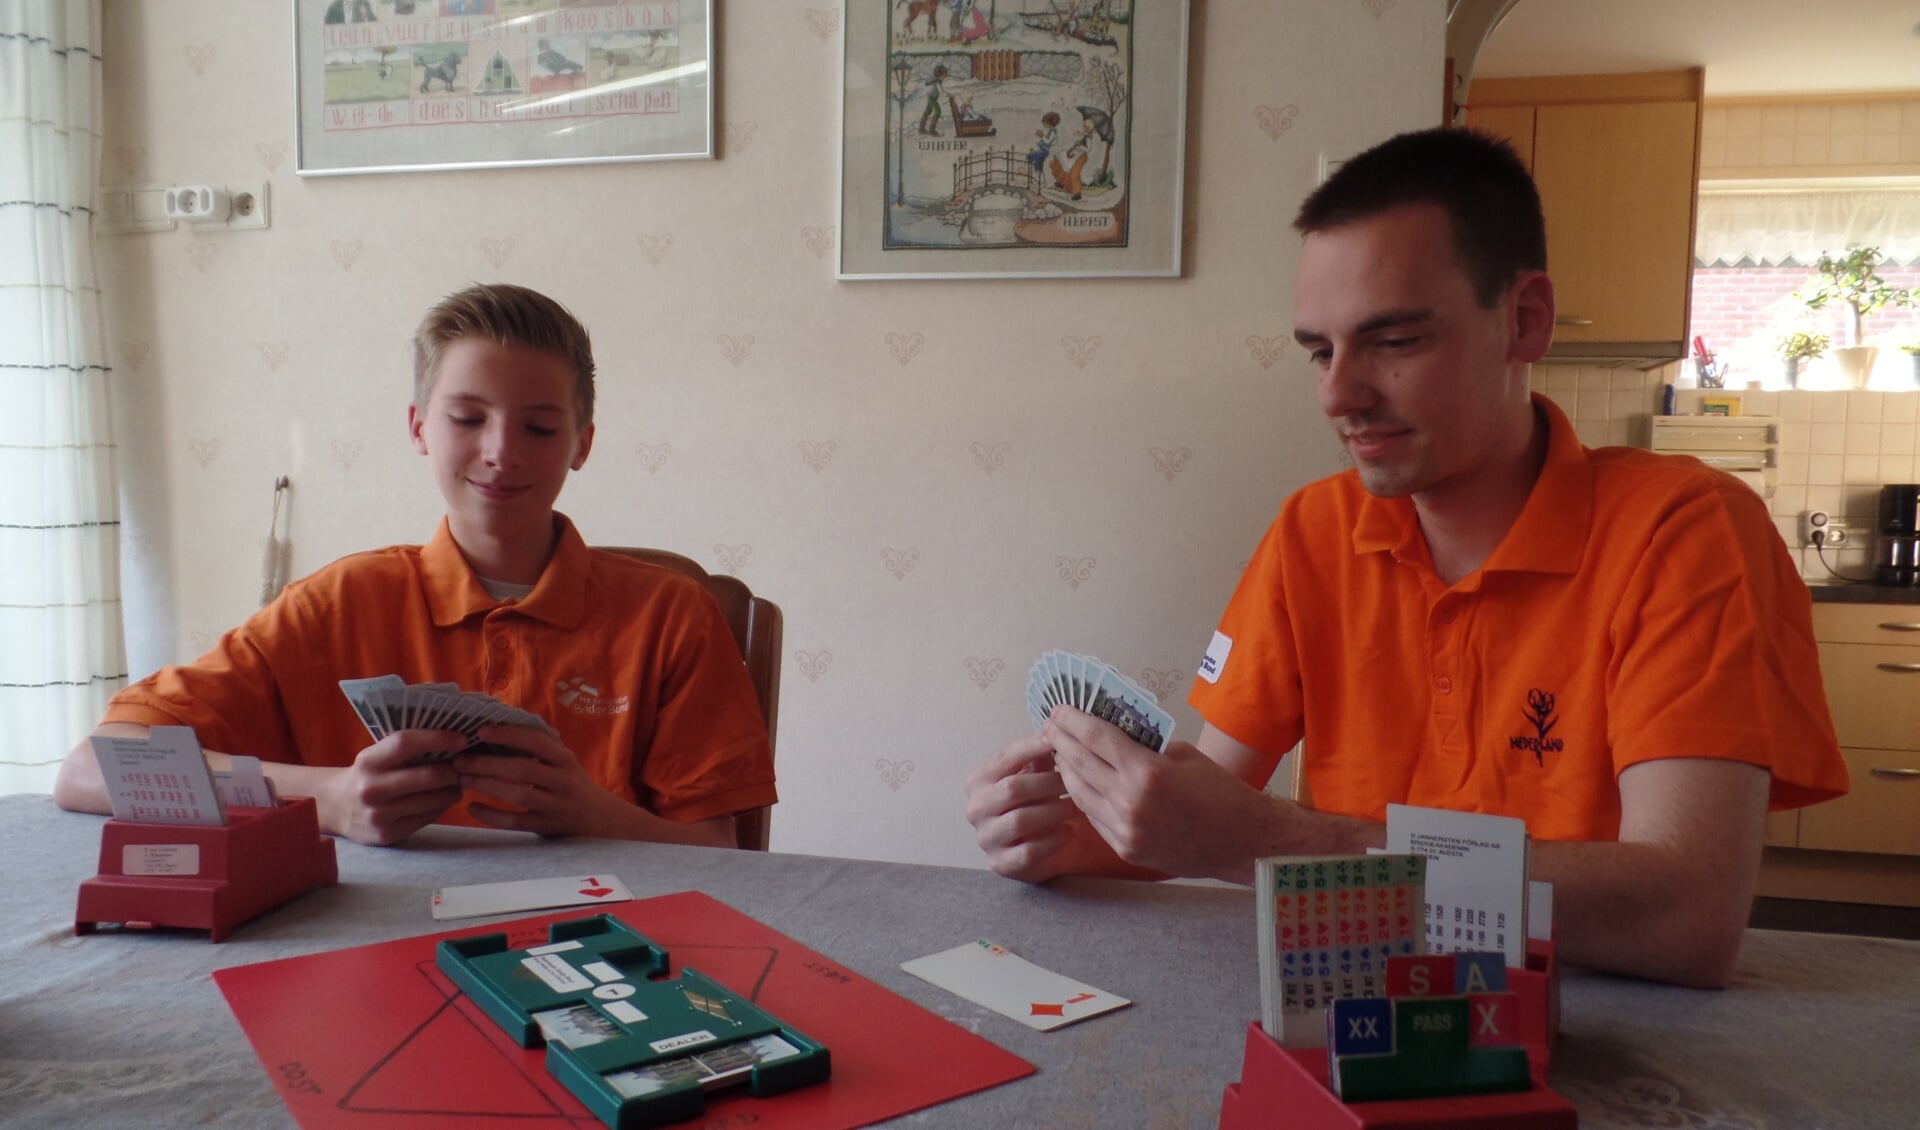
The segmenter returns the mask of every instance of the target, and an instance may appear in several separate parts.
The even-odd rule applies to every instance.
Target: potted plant
[[[1830,341],[1829,335],[1793,332],[1780,339],[1775,347],[1783,360],[1787,388],[1797,388],[1799,374],[1805,362],[1825,353]]]
[[[1854,387],[1864,387],[1878,349],[1863,344],[1863,321],[1889,304],[1910,305],[1916,300],[1915,292],[1891,285],[1876,272],[1882,256],[1877,246],[1849,246],[1838,258],[1823,252],[1817,259],[1811,289],[1796,293],[1809,308],[1820,309],[1835,301],[1846,304],[1848,312],[1846,345],[1833,351],[1843,374]]]

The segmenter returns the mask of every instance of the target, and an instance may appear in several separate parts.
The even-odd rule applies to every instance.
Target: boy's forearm
[[[113,805],[90,740],[94,737],[148,737],[151,728],[144,724],[124,722],[103,722],[67,754],[57,774],[53,794],[56,804],[66,810],[109,815]],[[328,776],[338,770],[263,761],[262,768],[282,796],[305,795],[316,796]],[[230,767],[232,756],[223,752],[205,749],[204,755],[210,771],[223,772]],[[327,827],[323,811],[322,832],[337,833],[337,829]]]
[[[604,835],[609,838],[710,847],[733,847],[737,845],[734,816],[730,815],[683,824],[659,816],[636,805],[622,804],[623,811]]]
[[[127,737],[146,737],[150,728],[143,724],[119,722],[103,722],[87,737],[74,746],[62,761],[55,780],[53,796],[57,806],[70,811],[104,814],[111,814],[111,801],[91,743],[92,737],[101,736]]]

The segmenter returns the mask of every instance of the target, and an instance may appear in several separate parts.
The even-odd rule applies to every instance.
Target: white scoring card
[[[1038,1030],[1047,1031],[1130,1005],[1131,1001],[1084,984],[1038,966],[989,941],[981,940],[901,964],[902,970]]]
[[[181,726],[153,726],[146,737],[92,736],[91,743],[104,780],[115,818],[142,823],[215,826],[226,824],[226,817],[200,745],[192,728]]]

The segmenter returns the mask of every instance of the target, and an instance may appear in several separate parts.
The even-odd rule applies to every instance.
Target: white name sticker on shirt
[[[1199,667],[1198,676],[1210,683],[1217,683],[1226,663],[1234,641],[1221,632],[1216,631]]]

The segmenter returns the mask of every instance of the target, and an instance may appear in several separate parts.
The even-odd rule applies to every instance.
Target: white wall
[[[723,2],[718,51],[722,160],[305,179],[293,175],[290,4],[108,0],[106,70],[111,115],[104,165],[114,181],[272,183],[273,226],[264,233],[127,235],[105,242],[117,352],[131,670],[187,659],[254,609],[274,476],[290,475],[294,575],[361,548],[425,538],[439,515],[439,496],[403,437],[410,329],[427,304],[472,280],[504,279],[539,287],[568,304],[594,332],[601,375],[597,449],[560,500],[592,542],[665,546],[734,572],[786,610],[776,850],[972,865],[979,859],[961,812],[961,781],[977,760],[1028,726],[1020,687],[1032,659],[1051,646],[1092,652],[1161,687],[1189,737],[1198,730],[1184,690],[1242,564],[1287,491],[1335,468],[1336,451],[1312,404],[1310,372],[1291,343],[1292,209],[1313,183],[1319,154],[1346,155],[1390,134],[1438,121],[1444,7],[1440,0],[1193,4],[1185,278],[1170,281],[837,283],[818,230],[834,225],[839,7],[828,0]],[[889,333],[925,335],[908,365],[890,355]],[[721,334],[754,341],[738,365],[721,353]],[[1099,339],[1090,362],[1075,364],[1064,338]],[[1090,567],[1076,585],[1061,559]],[[1005,451],[985,470],[974,449]]]

